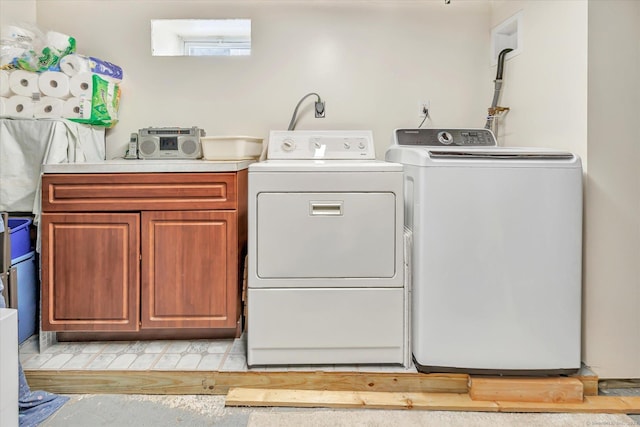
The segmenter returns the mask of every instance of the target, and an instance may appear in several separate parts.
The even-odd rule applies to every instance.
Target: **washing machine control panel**
[[[439,147],[456,146],[466,146],[464,147],[479,146],[483,147],[490,146],[497,146],[496,140],[494,135],[489,129],[396,129],[395,134],[395,143],[399,145]]]
[[[346,160],[375,160],[375,150],[372,131],[302,131],[271,131],[268,143],[267,159],[285,159]]]

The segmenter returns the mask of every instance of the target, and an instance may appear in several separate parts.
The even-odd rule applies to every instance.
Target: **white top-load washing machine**
[[[580,368],[581,323],[582,172],[580,159],[574,154],[552,150],[497,147],[494,135],[487,129],[396,129],[393,143],[386,153],[386,160],[404,164],[405,224],[413,231],[412,282],[412,350],[417,369],[422,372],[469,372],[511,374],[553,374],[574,372]]]
[[[247,365],[372,364],[406,364],[410,362],[406,312],[407,294],[404,278],[403,238],[402,165],[376,160],[371,131],[272,131],[269,138],[267,160],[250,165],[248,175],[248,264]]]

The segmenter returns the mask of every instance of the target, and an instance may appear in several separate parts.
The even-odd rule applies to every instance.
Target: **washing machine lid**
[[[404,169],[401,164],[378,160],[266,160],[266,161],[254,163],[249,166],[249,173],[288,172],[312,172],[316,173],[329,172],[400,172]]]
[[[449,148],[392,146],[386,151],[386,161],[395,162],[407,165],[436,167],[440,166],[481,167],[507,167],[581,167],[580,157],[570,152],[541,148],[495,147],[490,148],[472,147],[447,147]]]
[[[416,166],[494,166],[498,164],[506,166],[521,167],[551,166],[560,167],[582,167],[578,156],[569,152],[546,148],[530,147],[498,147],[493,133],[487,129],[395,129],[394,134],[394,143],[387,151],[385,157],[387,161]]]
[[[459,148],[453,149],[428,149],[427,154],[431,160],[437,160],[447,159],[452,160],[463,160],[467,159],[472,160],[546,160],[550,161],[557,160],[573,160],[575,156],[572,153],[560,151],[551,151],[547,149],[543,149],[537,150],[529,148],[502,148],[494,147],[488,150]]]

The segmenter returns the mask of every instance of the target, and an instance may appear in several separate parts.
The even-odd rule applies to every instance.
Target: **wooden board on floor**
[[[599,381],[598,387],[602,389],[614,389],[618,388],[622,389],[631,388],[640,388],[640,379],[606,379]]]
[[[351,408],[384,409],[419,409],[442,410],[465,410],[498,412],[498,405],[492,402],[474,401],[469,398],[468,394],[452,393],[416,393],[349,391],[330,391],[263,389],[233,388],[228,392],[225,403],[226,406],[296,407]]]
[[[503,377],[479,377],[471,376],[469,382],[469,395],[473,400],[496,401],[564,403],[579,403],[583,401],[583,384],[579,379],[566,377],[532,378],[522,377],[507,378]]]
[[[578,374],[571,378],[576,378],[580,380],[583,384],[583,392],[584,396],[597,396],[599,392],[599,380],[596,374]]]
[[[237,387],[251,388],[362,391],[455,393],[467,393],[469,376],[465,374],[424,374],[412,372],[389,373],[385,372],[372,372],[274,371],[227,372],[207,371],[134,371],[94,370],[30,370],[26,369],[25,375],[31,388],[64,394],[105,393],[144,394],[226,394],[230,388]],[[596,396],[598,392],[598,377],[587,373],[575,376],[583,383],[585,396]]]
[[[580,403],[563,403],[527,402],[508,402],[504,401],[498,402],[501,412],[534,412],[577,413],[581,412],[588,413],[608,413],[631,414],[640,414],[640,396],[585,396],[584,401]]]
[[[79,370],[26,370],[25,375],[30,387],[35,390],[42,390],[62,394],[106,393],[129,394],[226,394],[232,387],[322,390],[435,392],[450,393],[467,393],[468,374],[437,374],[366,372],[327,372],[313,371],[309,372],[297,371],[269,372],[261,371],[239,372],[195,371],[120,371],[113,370],[101,371]]]
[[[226,406],[296,407],[399,409],[499,412],[545,412],[568,413],[605,413],[636,414],[640,413],[640,397],[589,396],[579,403],[515,402],[493,401],[474,401],[467,394],[447,393],[412,393],[388,392],[287,390],[234,388],[229,391],[226,400]]]
[[[572,378],[576,378],[580,380],[583,384],[583,392],[584,396],[597,396],[599,393],[599,378],[590,368],[583,365],[579,371],[575,374],[570,376]]]

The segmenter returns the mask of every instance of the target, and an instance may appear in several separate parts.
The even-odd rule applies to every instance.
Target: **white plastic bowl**
[[[263,138],[244,136],[209,136],[200,138],[203,152],[203,158],[206,160],[232,160],[255,159],[259,158],[262,152]]]

